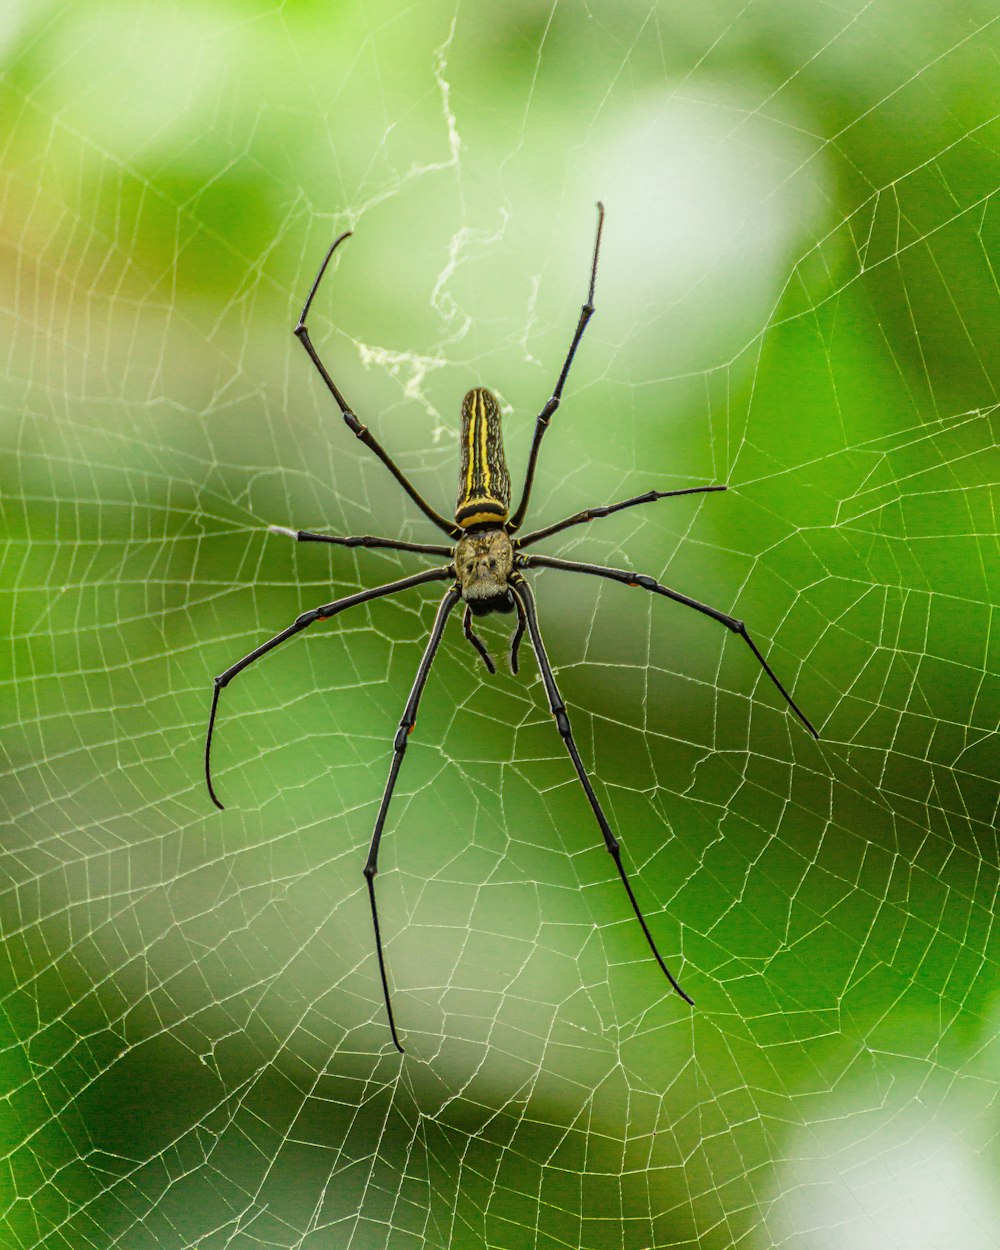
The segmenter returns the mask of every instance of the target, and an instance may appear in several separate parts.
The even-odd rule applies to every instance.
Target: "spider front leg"
[[[211,751],[214,729],[221,691],[243,670],[270,651],[319,620],[326,620],[348,608],[422,584],[455,576],[451,565],[440,568],[428,570],[397,581],[351,595],[301,614],[292,624],[245,656],[216,677],[207,730],[204,757],[206,783],[211,800],[221,810],[225,809],[214,790],[211,774]]]
[[[584,767],[572,734],[569,718],[558,688],[540,635],[533,595],[524,578],[515,573],[509,581],[515,597],[522,601],[529,633],[553,716],[601,831],[607,850],[612,857],[631,904],[651,951],[665,976],[676,993],[693,1006],[693,1001],[670,972],[660,954],[637,901],[621,860],[620,846],[606,818]]]
[[[606,578],[633,587],[641,587],[653,593],[662,595],[712,618],[743,639],[765,672],[801,722],[814,738],[819,739],[818,732],[792,698],[750,636],[743,622],[710,606],[665,586],[649,576],[618,569],[538,555],[519,557],[520,567],[545,567]]]
[[[434,624],[394,739],[393,754],[388,777],[376,820],[364,873],[369,893],[377,954],[387,1016],[393,1042],[399,1053],[405,1053],[399,1040],[393,1015],[374,887],[380,843],[387,815],[410,734],[414,728],[420,699],[449,615],[461,596],[460,588],[456,585],[446,594],[439,607]]]
[[[520,599],[515,595],[514,600],[518,618],[518,623],[511,640],[510,649],[510,666],[512,674],[517,675],[519,666],[519,649],[526,627],[526,618],[524,608]]]
[[[577,350],[587,325],[595,310],[594,298],[599,251],[604,220],[604,205],[598,201],[598,221],[591,268],[587,301],[582,305],[577,327],[555,387],[551,396],[538,415],[529,455],[524,484],[520,501],[507,526],[508,532],[513,533],[522,525],[528,505],[540,446],[552,416],[560,405],[563,390]]]

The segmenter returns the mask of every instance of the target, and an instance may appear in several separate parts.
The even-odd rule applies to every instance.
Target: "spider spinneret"
[[[392,757],[363,872],[368,892],[384,1003],[393,1044],[402,1053],[392,1007],[374,885],[381,839],[408,740],[416,722],[419,702],[448,619],[459,601],[466,603],[462,630],[491,673],[497,671],[487,650],[472,628],[471,617],[516,611],[519,620],[511,640],[510,665],[517,673],[519,645],[527,629],[552,716],[652,955],[677,995],[693,1003],[664,963],[638,903],[621,858],[620,846],[604,813],[575,744],[569,718],[542,640],[533,593],[522,572],[539,567],[595,576],[646,590],[698,611],[740,636],[800,721],[814,737],[819,737],[751,638],[742,621],[634,571],[523,553],[525,548],[562,530],[663,498],[726,490],[724,484],[647,492],[616,503],[589,508],[525,536],[512,538],[520,529],[527,511],[541,441],[560,402],[573,359],[594,309],[594,295],[604,213],[600,203],[588,293],[553,393],[537,415],[520,500],[512,516],[510,512],[510,481],[505,458],[499,405],[491,392],[481,386],[468,391],[462,405],[460,481],[454,522],[450,522],[426,501],[349,406],[313,346],[305,320],[331,258],[350,232],[337,237],[320,267],[294,331],[339,408],[346,426],[386,467],[423,515],[454,542],[454,547],[374,537],[326,535],[274,526],[270,529],[304,542],[320,542],[349,547],[379,548],[449,558],[450,562],[372,589],[363,590],[302,613],[294,622],[216,676],[207,729],[204,760],[207,787],[212,801],[222,809],[211,778],[211,746],[221,692],[247,666],[319,620],[327,620],[349,608],[431,582],[453,582],[442,598],[394,740]]]

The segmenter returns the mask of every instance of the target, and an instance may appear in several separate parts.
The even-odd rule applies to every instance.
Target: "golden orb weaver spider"
[[[662,959],[622,864],[620,848],[583,765],[539,629],[534,597],[523,572],[532,568],[549,568],[601,577],[667,597],[716,620],[741,637],[804,726],[816,738],[818,734],[768,664],[741,621],[642,575],[629,571],[523,552],[525,548],[564,529],[662,498],[726,490],[724,485],[649,492],[616,503],[587,509],[554,524],[516,538],[527,512],[541,441],[558,406],[579,344],[594,310],[594,295],[604,215],[600,202],[587,297],[554,390],[537,416],[520,501],[510,514],[510,482],[505,459],[499,405],[490,391],[478,386],[464,396],[461,413],[461,472],[454,521],[449,521],[427,503],[347,403],[315,350],[305,321],[332,256],[351,232],[342,233],[329,248],[309,293],[294,331],[338,406],[349,430],[378,457],[425,516],[454,542],[454,547],[406,542],[369,536],[330,536],[272,526],[271,530],[305,542],[324,542],[349,547],[381,548],[449,558],[450,563],[330,602],[300,615],[293,623],[243,657],[215,679],[205,745],[205,777],[211,799],[222,810],[211,779],[211,744],[221,691],[250,664],[317,621],[326,620],[356,605],[435,581],[453,581],[439,607],[393,743],[393,754],[364,869],[385,1006],[393,1044],[403,1054],[393,1014],[374,886],[380,842],[410,733],[415,725],[419,702],[450,613],[464,599],[463,632],[492,675],[496,670],[489,653],[472,628],[472,616],[517,612],[518,622],[511,640],[510,662],[513,673],[518,671],[518,647],[527,629],[551,712],[650,950],[676,993],[693,1005]]]

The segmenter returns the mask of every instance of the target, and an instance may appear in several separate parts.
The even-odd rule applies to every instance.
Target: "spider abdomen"
[[[502,525],[509,517],[510,482],[505,459],[499,404],[487,388],[474,388],[465,395],[462,405],[461,446],[461,471],[455,517],[456,524],[463,529],[481,525]]]

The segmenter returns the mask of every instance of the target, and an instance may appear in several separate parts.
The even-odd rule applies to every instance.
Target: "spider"
[[[594,296],[604,216],[600,202],[588,293],[552,395],[537,416],[519,503],[510,512],[510,480],[506,465],[498,401],[488,389],[477,386],[464,396],[461,412],[461,465],[458,497],[453,522],[435,510],[421,495],[347,403],[312,343],[306,320],[331,258],[351,232],[341,233],[327,252],[293,330],[338,406],[348,428],[383,463],[417,507],[454,545],[414,543],[370,536],[331,536],[273,526],[269,529],[300,541],[394,550],[447,558],[447,563],[309,610],[215,678],[205,746],[205,775],[210,798],[222,810],[211,777],[211,744],[221,691],[248,666],[311,625],[363,603],[436,581],[452,582],[441,601],[394,739],[392,758],[363,873],[367,886],[386,1015],[394,1047],[403,1054],[393,1011],[375,891],[379,849],[392,797],[426,682],[450,613],[464,601],[463,631],[491,675],[496,671],[492,658],[473,628],[473,618],[495,613],[517,613],[517,623],[510,643],[510,667],[517,674],[519,645],[527,630],[553,717],[652,955],[675,992],[692,1006],[693,1001],[671,973],[658,950],[622,862],[620,848],[583,764],[540,632],[534,596],[523,572],[538,567],[596,576],[658,594],[708,616],[740,636],[803,725],[815,738],[819,735],[772,670],[740,620],[643,575],[631,571],[525,552],[526,548],[571,527],[664,498],[726,490],[723,484],[664,491],[653,490],[609,505],[588,508],[558,522],[517,537],[526,516],[541,443],[559,405],[572,363],[594,309]]]

